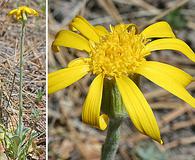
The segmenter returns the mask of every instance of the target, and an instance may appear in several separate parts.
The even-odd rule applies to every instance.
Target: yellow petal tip
[[[105,114],[104,114],[100,116],[98,120],[99,122],[99,127],[97,127],[101,130],[105,130],[107,127],[108,121],[109,119],[107,115]]]
[[[164,142],[161,138],[159,142],[162,146],[164,143]]]
[[[60,50],[60,47],[55,45],[53,41],[51,48],[52,48],[52,51],[57,52],[61,51]]]

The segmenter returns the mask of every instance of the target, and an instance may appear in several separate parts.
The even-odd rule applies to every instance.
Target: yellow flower
[[[21,6],[16,9],[11,10],[8,14],[8,15],[13,16],[18,20],[22,19],[23,15],[24,12],[26,14],[24,15],[29,15],[38,16],[38,12],[35,10],[26,6]]]
[[[77,81],[90,72],[96,76],[91,85],[82,110],[82,120],[86,123],[104,130],[107,126],[108,116],[100,113],[104,79],[115,81],[121,95],[126,110],[135,126],[140,132],[149,136],[158,142],[163,143],[161,139],[159,128],[154,115],[150,107],[142,93],[130,77],[136,74],[141,75],[165,89],[194,107],[195,107],[195,99],[189,94],[185,88],[192,80],[192,76],[177,68],[163,63],[152,61],[147,61],[146,56],[150,55],[152,51],[168,49],[182,52],[186,56],[194,62],[195,62],[195,54],[186,43],[181,40],[176,38],[169,24],[163,21],[151,25],[146,28],[140,33],[139,33],[135,24],[121,24],[114,26],[110,26],[110,32],[102,26],[92,26],[85,18],[78,16],[71,22],[71,27],[75,32],[67,30],[62,30],[57,34],[52,46],[56,51],[61,46],[69,47],[84,51],[88,53],[88,58],[78,58],[70,62],[66,68],[50,73],[48,82],[49,94],[53,93],[66,87]]]

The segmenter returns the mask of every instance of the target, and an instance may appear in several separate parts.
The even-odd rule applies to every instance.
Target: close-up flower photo
[[[193,50],[194,20],[190,13],[195,5],[194,1],[166,1],[147,2],[143,1],[116,1],[109,0],[85,1],[77,3],[73,1],[57,1],[49,0],[49,9],[48,62],[49,67],[48,80],[48,131],[49,159],[99,159],[103,160],[142,159],[179,159],[186,154],[186,160],[194,157],[192,150],[194,141],[193,119],[195,104],[194,91],[195,71],[195,54]],[[66,12],[62,8],[66,6]]]
[[[145,57],[151,54],[152,51],[169,49],[179,51],[185,55],[191,60],[195,62],[195,55],[189,46],[183,41],[175,37],[174,33],[168,23],[162,21],[153,24],[144,29],[141,33],[137,32],[137,26],[134,24],[121,24],[114,26],[110,26],[110,31],[108,31],[102,26],[93,27],[87,20],[82,17],[75,17],[71,24],[74,30],[78,30],[80,34],[66,30],[62,30],[58,32],[53,43],[53,48],[56,49],[60,46],[70,47],[86,51],[90,57],[85,58],[80,57],[69,62],[68,67],[49,74],[48,89],[49,94],[53,93],[70,85],[90,72],[96,76],[89,89],[88,94],[83,106],[82,114],[82,118],[84,122],[98,128],[103,130],[107,127],[108,119],[109,117],[114,119],[118,115],[111,117],[109,109],[107,114],[100,115],[101,107],[102,93],[103,91],[110,95],[109,91],[112,87],[111,84],[118,88],[124,106],[134,124],[139,131],[149,136],[160,143],[163,143],[159,131],[155,118],[150,107],[136,84],[140,74],[183,100],[193,107],[195,107],[195,99],[189,94],[185,88],[188,84],[192,82],[192,77],[185,72],[177,68],[167,64],[153,61],[147,61]],[[114,105],[108,102],[107,106],[105,106],[105,110],[108,105]],[[117,108],[119,106],[112,106],[113,108]],[[105,99],[105,101],[110,101],[109,99]],[[154,38],[158,38],[155,40],[151,40]],[[103,82],[107,80],[107,84]]]

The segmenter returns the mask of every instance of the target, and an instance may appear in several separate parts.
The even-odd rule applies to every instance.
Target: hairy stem
[[[115,158],[116,153],[119,145],[120,135],[120,127],[122,120],[121,118],[114,118],[109,120],[111,121],[109,122],[107,134],[105,142],[103,145],[102,150],[101,160],[114,160]]]
[[[19,68],[20,72],[19,83],[19,117],[18,132],[20,137],[21,135],[23,124],[23,94],[22,90],[23,86],[23,63],[24,65],[23,59],[24,49],[24,45],[25,29],[25,21],[22,21],[22,26],[20,40],[20,64]]]
[[[126,118],[126,112],[125,112],[121,96],[117,87],[114,81],[109,80],[105,80],[104,82],[103,99],[102,104],[102,108],[103,112],[107,114],[109,116],[110,120],[109,122],[107,134],[105,142],[102,148],[102,151],[101,160],[114,160],[119,144],[120,136],[120,126],[124,118],[125,116]]]
[[[104,82],[104,86],[103,95],[102,104],[101,108],[103,112],[109,116],[110,120],[108,127],[108,129],[106,139],[104,145],[103,143],[102,151],[101,160],[114,160],[116,155],[117,150],[119,145],[120,135],[120,126],[122,123],[125,117],[127,117],[127,113],[124,106],[121,96],[115,81],[109,80],[105,80]],[[137,74],[130,78],[133,79],[135,83],[139,86],[140,77]]]

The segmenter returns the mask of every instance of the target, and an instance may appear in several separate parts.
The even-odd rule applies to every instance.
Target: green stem
[[[120,136],[120,126],[123,120],[126,115],[125,109],[124,109],[121,96],[115,82],[111,80],[105,80],[104,83],[103,97],[102,104],[102,108],[103,112],[107,114],[109,116],[110,120],[108,127],[108,129],[106,139],[104,145],[103,143],[102,151],[101,160],[114,160],[119,144]]]
[[[104,145],[103,143],[102,151],[101,160],[114,160],[119,145],[120,135],[120,126],[127,115],[125,108],[122,101],[122,98],[118,89],[115,81],[105,79],[104,84],[103,96],[102,100],[102,104],[101,108],[103,112],[109,116],[110,120],[108,127],[108,129],[106,139]],[[138,75],[135,75],[129,78],[133,79],[136,84],[139,85],[139,81],[140,79]]]
[[[20,64],[19,68],[20,70],[19,85],[19,119],[18,132],[20,137],[21,135],[23,124],[23,94],[22,90],[23,86],[23,63],[24,65],[23,59],[24,49],[24,45],[25,29],[25,21],[22,21],[22,26],[20,40]]]
[[[122,122],[122,119],[120,118],[113,118],[112,120],[111,118],[108,126],[107,136],[104,145],[103,143],[102,151],[101,160],[114,160],[115,158],[116,153],[119,145],[120,135],[120,126]]]

